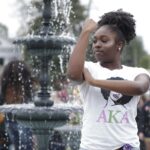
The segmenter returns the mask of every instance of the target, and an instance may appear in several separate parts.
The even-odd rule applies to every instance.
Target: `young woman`
[[[137,105],[139,101],[141,95],[145,93],[149,89],[150,79],[149,74],[144,68],[131,67],[121,64],[121,53],[125,45],[129,43],[136,35],[135,30],[135,21],[132,14],[120,10],[106,13],[102,16],[98,23],[97,23],[91,19],[86,20],[79,38],[69,59],[67,74],[70,79],[79,83],[80,83],[80,91],[83,98],[83,105],[84,111],[82,132],[80,150],[104,150],[129,149],[139,150],[139,141],[137,133],[137,124],[135,119],[137,114]],[[97,61],[96,63],[92,62],[85,61],[86,51],[89,41],[89,37],[92,32],[94,32],[93,41],[93,53]]]
[[[1,78],[1,105],[4,104],[15,104],[28,103],[32,101],[32,97],[34,86],[35,80],[32,78],[30,69],[24,61],[16,60],[12,61],[10,61],[4,68]],[[4,143],[0,144],[0,146],[5,146],[5,150],[9,149],[10,146],[13,146],[15,150],[20,150],[18,149],[25,150],[32,150],[33,148],[33,146],[32,133],[30,129],[22,126],[15,121],[17,120],[11,120],[3,119],[3,125],[5,125],[6,131],[6,133],[7,137],[3,136],[2,138],[4,138],[7,144],[7,148]],[[1,117],[3,114],[0,115]]]
[[[31,77],[31,72],[29,67],[24,61],[18,60],[12,60],[14,61],[10,61],[4,68],[3,73],[2,71],[1,82],[1,95],[2,99],[1,103],[10,104],[12,104],[27,103],[32,101],[33,89],[34,81],[32,75]]]

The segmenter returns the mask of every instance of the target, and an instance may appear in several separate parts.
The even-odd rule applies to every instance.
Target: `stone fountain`
[[[49,90],[49,79],[50,75],[48,71],[49,69],[48,65],[50,61],[54,55],[60,55],[61,51],[66,49],[66,47],[73,45],[75,42],[73,38],[66,36],[62,36],[59,32],[57,36],[53,28],[54,13],[54,4],[58,0],[43,0],[44,5],[43,14],[43,21],[40,29],[38,34],[21,38],[14,41],[15,44],[20,45],[18,44],[24,45],[31,55],[35,55],[38,56],[40,63],[40,72],[39,76],[40,90],[37,95],[34,99],[34,103],[32,104],[10,105],[6,105],[0,106],[0,112],[4,112],[8,117],[10,113],[13,118],[17,120],[21,125],[31,128],[34,135],[36,135],[38,146],[37,150],[48,150],[49,138],[53,129],[64,126],[68,122],[70,113],[81,110],[81,108],[68,105],[64,105],[62,104],[56,105],[51,98],[51,93]],[[65,31],[67,24],[64,23],[61,29]]]

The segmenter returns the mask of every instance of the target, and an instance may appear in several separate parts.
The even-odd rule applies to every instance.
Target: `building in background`
[[[22,59],[22,55],[21,50],[18,49],[16,45],[13,44],[13,39],[10,39],[8,36],[8,30],[6,26],[1,24],[0,22],[0,75],[2,71],[4,66],[10,61],[16,59]]]

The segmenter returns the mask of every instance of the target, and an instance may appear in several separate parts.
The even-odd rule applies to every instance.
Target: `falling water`
[[[43,105],[45,102],[49,102],[50,100],[55,102],[55,99],[52,99],[51,94],[51,90],[49,94],[49,88],[52,85],[47,85],[48,80],[52,80],[51,78],[51,74],[48,77],[48,73],[53,73],[52,68],[54,66],[54,62],[52,60],[53,56],[58,56],[59,60],[61,73],[66,73],[63,67],[66,63],[64,59],[67,59],[68,53],[72,49],[67,47],[74,44],[74,38],[70,37],[67,32],[70,24],[69,17],[71,9],[71,0],[53,0],[51,3],[52,8],[50,9],[51,13],[50,27],[45,25],[49,25],[46,19],[42,26],[40,33],[35,35],[32,31],[32,35],[28,35],[21,39],[15,40],[17,44],[25,45],[26,49],[29,51],[32,63],[37,63],[39,66],[33,69],[34,75],[40,76],[40,74],[42,78],[42,82],[46,79],[43,84],[44,86],[37,97],[40,102],[42,102],[42,106],[38,105],[34,105],[33,103],[29,104],[13,105],[4,106],[0,107],[0,111],[5,113],[8,119],[10,119],[8,114],[11,113],[13,117],[11,119],[16,120],[21,125],[31,129],[33,134],[36,138],[37,142],[36,142],[38,150],[48,150],[49,144],[54,148],[52,150],[60,145],[60,147],[65,147],[65,150],[69,147],[73,150],[78,150],[80,137],[80,119],[81,121],[80,115],[82,114],[82,110],[81,106],[77,105],[71,105],[68,101],[64,101],[66,104],[62,103],[51,105]],[[50,2],[50,0],[42,0],[45,2]],[[65,90],[68,90],[69,87],[65,87]],[[20,75],[19,79],[20,81],[22,77]],[[56,139],[60,136],[60,140]],[[54,30],[49,32],[50,29]]]

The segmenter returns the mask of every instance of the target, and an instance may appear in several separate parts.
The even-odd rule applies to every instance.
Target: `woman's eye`
[[[105,38],[104,38],[100,40],[102,41],[101,42],[105,43],[109,40]]]
[[[106,43],[108,41],[106,40],[102,40],[103,43]]]
[[[104,35],[101,39],[101,42],[106,43],[110,40],[106,37]]]

